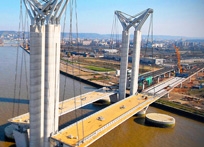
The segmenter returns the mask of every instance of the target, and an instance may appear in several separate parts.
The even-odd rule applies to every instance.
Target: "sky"
[[[111,34],[111,30],[114,18],[114,11],[117,10],[124,12],[131,15],[134,15],[148,8],[152,8],[154,10],[153,17],[153,35],[163,35],[178,36],[193,37],[204,38],[204,0],[77,0],[78,31],[80,33],[92,33],[107,34]],[[19,24],[20,4],[20,0],[2,0],[0,6],[0,30],[13,30],[17,31]],[[142,34],[146,35],[148,34],[149,18],[142,28]],[[69,30],[69,25],[66,21],[66,30]],[[119,23],[120,30],[122,31],[121,23]],[[69,14],[67,14],[67,20],[69,20]],[[62,24],[64,18],[61,21]]]

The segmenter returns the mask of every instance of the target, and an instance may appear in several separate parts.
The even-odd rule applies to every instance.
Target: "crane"
[[[177,59],[177,65],[179,73],[182,73],[183,71],[180,61],[180,53],[179,48],[174,45],[173,45],[176,53]]]
[[[180,58],[180,53],[179,48],[174,45],[173,44],[177,57],[177,63],[178,69],[178,73],[175,74],[176,78],[177,77],[187,78],[189,76],[188,73],[184,73],[183,69],[181,65],[180,60],[181,56]]]

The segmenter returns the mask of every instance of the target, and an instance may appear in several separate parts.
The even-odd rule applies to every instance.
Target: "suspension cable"
[[[61,107],[60,111],[61,109],[60,114],[62,113],[62,109],[64,104],[65,96],[65,91],[67,84],[67,77],[65,77],[64,85],[63,90],[62,103],[60,107]],[[66,7],[64,17],[63,27],[62,34],[62,42],[64,39],[65,33],[66,21],[67,7],[66,5]],[[67,61],[65,62],[66,68],[65,70],[67,74],[68,70],[68,58]],[[61,116],[59,119],[59,124],[61,121]]]
[[[73,36],[72,31],[72,22],[73,18],[72,20],[73,12],[73,2],[74,4],[73,0],[71,0],[70,3],[70,30],[69,37],[70,47],[74,47],[72,45],[72,34]],[[74,111],[75,115],[75,119],[79,118],[78,117],[77,114],[76,99],[76,93],[75,89],[76,85],[75,84],[75,80],[73,80],[73,85],[74,91],[73,89],[74,95],[74,101],[75,107]],[[79,141],[79,131],[78,120],[76,123],[76,127],[78,139]],[[72,66],[72,75],[76,75],[74,73],[74,66]],[[73,57],[72,59],[72,65],[73,63]]]
[[[60,114],[62,113],[62,109],[64,105],[65,95],[65,91],[67,84],[67,77],[65,77],[64,85],[63,90],[62,103],[60,107],[61,107],[60,109],[60,111],[61,109]],[[67,7],[66,5],[65,11],[63,24],[62,35],[62,42],[64,39],[65,34],[66,22],[66,17],[67,11]],[[66,68],[65,70],[67,74],[68,70],[68,58],[67,61],[65,62]],[[61,122],[61,116],[59,119],[59,125]]]
[[[19,85],[19,89],[18,98],[18,102],[17,115],[19,115],[19,109],[20,105],[19,107],[20,104],[19,103],[21,95],[22,79],[22,78],[23,64],[24,58],[23,53],[24,53],[22,50],[21,59],[20,72],[20,76]]]
[[[153,41],[153,12],[151,15],[151,25],[150,23],[151,27],[151,35],[152,49],[151,47],[152,51],[152,61],[154,57],[153,43],[154,39]],[[154,79],[155,81],[154,77],[155,75],[154,70],[154,66],[151,66],[152,69],[150,70],[154,71],[152,73],[152,78],[153,76],[152,80]],[[155,95],[155,87],[154,89],[154,97]],[[154,85],[154,81],[151,82],[153,82]]]
[[[20,36],[20,31],[22,23],[23,16],[22,15],[22,0],[20,0],[20,9],[19,20],[18,35],[18,42],[17,46],[16,61],[15,74],[15,78],[14,82],[15,80],[14,85],[14,95],[13,108],[12,117],[14,117],[15,113],[14,115],[15,111],[15,101],[17,97],[16,98],[17,87],[17,83],[18,69],[19,55],[20,38],[21,34]],[[18,108],[20,106],[17,106],[17,110]]]
[[[79,53],[79,44],[78,37],[79,39],[78,32],[78,21],[77,6],[77,2],[78,1],[74,0],[75,2],[75,14],[76,28],[76,37],[77,49]],[[81,107],[82,107],[82,95],[81,97],[82,91],[82,86],[81,77],[79,82],[80,84],[79,89],[80,87],[80,101]],[[79,55],[78,57],[78,70],[79,68],[78,72],[80,72],[77,74],[82,75],[80,74],[81,72],[81,65],[79,61]],[[82,138],[84,138],[84,122],[82,118]],[[81,109],[80,108],[81,112],[80,110],[81,113],[81,117],[82,116],[84,112],[82,108]]]
[[[154,38],[150,36],[150,32],[153,28],[152,27],[152,21],[153,17],[152,16],[153,16],[151,13],[150,23],[149,21],[148,33],[146,41],[145,47],[144,60],[146,57],[148,45],[149,42],[151,41],[153,42],[153,40],[151,40],[149,41],[149,39],[153,39]],[[143,62],[142,69],[142,70],[140,71],[145,72],[144,68],[144,64]],[[152,66],[150,69],[152,70]],[[152,34],[153,36],[153,31]],[[150,38],[150,37],[151,37],[152,38]],[[153,55],[152,56],[153,58]]]
[[[114,13],[113,19],[111,31],[110,40],[110,44],[112,46],[108,48],[114,49],[113,48],[114,35],[115,31],[114,33],[115,23],[116,25],[115,20],[115,15]]]
[[[29,94],[28,90],[29,92],[28,88],[29,90],[28,79],[27,66],[26,62],[27,64],[26,60],[26,56],[25,52],[23,52],[24,54],[23,53],[24,57],[25,61],[24,59],[24,64],[25,68],[24,66],[25,72],[26,84],[27,98],[28,100],[29,98]],[[27,30],[29,33],[28,26],[28,14],[26,10],[25,19],[25,24],[24,28],[26,31],[26,27],[27,25]],[[25,46],[28,47],[28,45]]]

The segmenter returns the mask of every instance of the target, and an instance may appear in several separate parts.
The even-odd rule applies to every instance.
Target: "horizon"
[[[90,0],[82,1],[84,0],[78,0],[77,3],[78,29],[78,33],[86,33],[107,34],[111,34],[111,30],[114,18],[114,11],[119,10],[128,14],[133,15],[137,14],[144,10],[151,7],[154,11],[153,26],[154,35],[167,36],[178,36],[190,38],[204,38],[204,31],[203,27],[204,23],[204,0],[188,0],[184,1],[172,0],[168,0],[164,1],[160,0],[151,0],[151,2],[148,0],[139,1],[127,0],[126,1],[120,0],[116,1],[110,0],[111,1],[98,0],[94,2]],[[18,30],[19,24],[20,5],[20,1],[6,0],[8,1],[3,1],[0,7],[2,11],[0,15],[1,19],[4,20],[0,25],[0,30],[4,31],[13,30]],[[141,30],[143,35],[148,34],[148,26],[150,18],[148,18]],[[69,21],[69,8],[67,12],[67,16],[66,27],[65,32],[69,33]],[[122,34],[122,27],[119,21],[118,24],[120,30],[118,34]],[[73,20],[73,33],[76,29],[74,27],[76,20]],[[25,13],[25,7],[23,3],[23,16]],[[64,16],[61,19],[61,24],[63,24]],[[30,25],[30,19],[29,22]]]
[[[152,36],[159,37],[165,37],[163,38],[167,37],[172,39],[172,38],[176,39],[174,38],[181,39],[187,39],[194,40],[192,39],[200,40],[204,40],[204,37],[194,37],[180,36],[166,35],[154,35]],[[78,34],[86,34],[95,35],[93,34],[98,35],[104,36],[107,35],[112,35],[110,34],[95,33],[88,33],[90,32],[86,33],[81,33],[79,32]],[[13,30],[0,30],[0,32],[17,32],[19,31]],[[146,34],[142,34],[143,38],[145,36],[149,36]],[[118,33],[120,34],[113,34],[116,35],[121,35],[122,38],[122,33]],[[132,34],[134,33],[130,34],[130,37],[133,37],[134,34]],[[77,34],[75,32],[72,32],[72,34]],[[26,34],[28,31],[25,31]],[[66,33],[70,33],[68,32],[63,32]],[[88,39],[91,39],[89,38],[85,37]],[[62,31],[61,33],[63,33]]]

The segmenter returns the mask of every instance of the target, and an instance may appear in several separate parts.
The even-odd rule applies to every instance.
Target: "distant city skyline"
[[[99,0],[95,1],[91,0],[77,0],[78,29],[78,33],[92,33],[107,34],[111,34],[112,25],[114,17],[114,11],[117,10],[124,12],[131,15],[134,15],[148,8],[152,8],[154,10],[153,19],[153,35],[163,35],[178,36],[191,37],[204,38],[204,0],[141,0]],[[0,17],[0,30],[12,30],[17,31],[19,27],[20,0],[9,0],[5,1],[1,1],[0,10],[1,10]],[[148,19],[142,29],[142,34],[147,36],[148,32],[149,19]],[[69,22],[68,24],[69,16],[69,9],[67,12],[66,33],[69,29]],[[122,29],[121,25],[118,20],[119,30],[121,34]],[[25,9],[23,3],[23,15],[25,15]],[[63,23],[64,17],[61,17],[61,24]],[[73,26],[75,26],[75,21],[73,21]],[[73,14],[73,18],[75,18],[75,14]],[[76,29],[73,28],[74,33]]]

